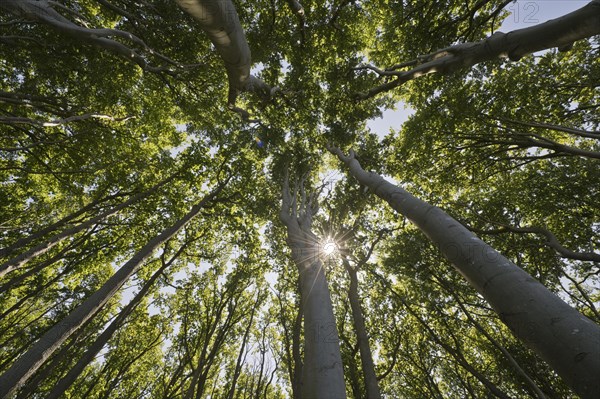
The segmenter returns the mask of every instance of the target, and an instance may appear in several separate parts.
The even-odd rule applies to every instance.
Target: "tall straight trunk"
[[[342,363],[339,341],[331,299],[326,279],[324,268],[320,260],[314,260],[309,267],[300,271],[301,275],[301,288],[304,312],[304,359],[302,373],[301,394],[303,398],[337,399],[346,397]],[[293,256],[296,265],[305,263],[297,256]]]
[[[379,279],[396,298],[397,298],[407,311],[412,316],[422,325],[424,330],[428,332],[433,341],[442,347],[447,353],[453,357],[457,364],[467,371],[489,390],[491,394],[500,399],[512,399],[496,385],[467,361],[462,352],[459,341],[451,331],[449,332],[450,338],[455,342],[456,347],[447,344],[413,308],[404,297],[397,292],[392,288],[387,280],[374,271],[371,271],[371,274]],[[437,394],[442,395],[435,381],[426,373],[430,384],[435,390]]]
[[[228,392],[227,399],[234,399],[234,396],[238,379],[241,371],[243,362],[245,358],[246,346],[250,332],[253,322],[255,312],[259,305],[260,295],[258,295],[255,303],[251,310],[249,321],[245,330],[243,338],[238,355],[230,388]]]
[[[298,269],[300,278],[300,290],[304,320],[304,358],[302,371],[301,398],[314,399],[346,399],[345,385],[339,340],[332,303],[323,265],[319,257],[319,247],[317,237],[311,232],[312,216],[317,212],[316,197],[306,198],[302,182],[299,188],[300,194],[291,195],[286,177],[283,189],[283,199],[280,217],[287,229],[288,243],[292,253],[292,258]]]
[[[0,278],[6,274],[24,265],[36,257],[45,253],[58,244],[67,238],[74,235],[115,214],[125,208],[145,198],[154,193],[157,189],[173,180],[177,174],[174,174],[147,190],[133,196],[126,201],[99,215],[80,224],[67,229],[51,237],[44,242],[3,263],[0,267]]]
[[[571,307],[526,272],[479,239],[471,232],[443,211],[413,196],[405,190],[388,182],[376,173],[366,172],[355,158],[353,151],[347,157],[338,148],[330,148],[347,166],[351,175],[390,205],[395,210],[409,219],[435,244],[444,255],[467,280],[490,304],[514,335],[537,353],[584,399],[593,399],[600,396],[600,327]]]
[[[8,398],[13,392],[24,384],[37,370],[60,346],[70,336],[88,320],[94,316],[113,296],[128,279],[131,275],[135,273],[147,258],[161,245],[173,236],[199,213],[203,207],[221,191],[226,183],[220,185],[198,203],[183,217],[170,227],[165,229],[157,236],[153,238],[96,291],[68,315],[43,335],[30,349],[14,362],[12,366],[0,377],[0,398]]]
[[[380,399],[381,395],[375,369],[374,363],[370,346],[362,309],[360,303],[358,289],[358,281],[356,269],[351,266],[348,261],[344,259],[344,265],[350,278],[350,283],[348,295],[352,313],[353,323],[355,330],[360,353],[361,362],[367,395],[367,399]]]
[[[75,365],[70,368],[68,372],[54,387],[46,399],[59,399],[65,392],[75,381],[83,371],[88,364],[93,361],[95,357],[109,341],[118,329],[129,316],[146,295],[160,276],[184,250],[185,246],[184,244],[171,259],[169,262],[164,262],[162,266],[146,281],[140,290],[128,304],[121,310],[117,316],[111,323],[96,339],[87,349]]]
[[[302,323],[303,315],[302,300],[300,296],[297,312],[294,319],[294,323],[292,329],[292,365],[293,363],[292,370],[291,379],[293,399],[302,399],[301,392],[303,361],[301,351],[301,343]],[[300,282],[298,279],[298,293],[300,289]]]
[[[516,372],[526,383],[529,390],[539,399],[547,399],[545,395],[536,384],[505,347],[492,336],[485,329],[471,314],[466,308],[458,294],[448,282],[438,275],[434,273],[438,282],[454,299],[459,307],[476,329],[488,339],[504,356]]]
[[[77,247],[84,242],[94,233],[94,229],[91,230],[82,235],[77,239],[70,242],[68,246],[63,247],[59,252],[48,258],[38,263],[24,272],[13,277],[4,284],[0,286],[0,295],[11,290],[16,286],[22,285],[26,279],[37,274],[44,269],[61,259],[70,251]],[[70,267],[66,267],[60,274],[64,274],[65,270],[70,269]]]

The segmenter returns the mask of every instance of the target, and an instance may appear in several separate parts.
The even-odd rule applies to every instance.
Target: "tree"
[[[364,68],[374,71],[380,76],[388,76],[396,78],[389,82],[371,89],[358,97],[363,99],[397,87],[408,81],[429,73],[447,74],[462,68],[469,67],[484,61],[503,57],[507,57],[513,61],[518,61],[524,56],[538,51],[553,48],[557,48],[562,51],[569,51],[576,41],[600,34],[600,3],[595,0],[578,10],[558,18],[533,27],[522,29],[507,33],[497,32],[484,40],[473,43],[463,43],[444,48],[430,54],[420,56],[416,59],[382,70],[370,65]],[[397,71],[407,67],[412,67],[406,71]]]
[[[214,190],[207,195],[189,211],[186,215],[149,242],[126,263],[97,291],[76,309],[46,333],[20,358],[0,377],[2,389],[0,395],[7,396],[25,383],[46,359],[73,333],[90,318],[94,316],[127,280],[130,276],[136,272],[144,261],[163,243],[174,235],[202,210],[204,206],[215,198],[227,182],[221,184]]]
[[[346,164],[351,174],[381,198],[388,202],[393,209],[405,216],[419,227],[438,247],[441,252],[454,264],[457,269],[488,301],[515,335],[524,341],[546,360],[582,397],[592,397],[600,388],[595,376],[600,364],[600,327],[568,305],[521,269],[480,240],[467,229],[440,209],[414,197],[403,189],[388,182],[375,173],[369,173],[362,169],[353,152],[347,157],[338,148],[331,148],[331,152]]]
[[[280,217],[287,229],[288,241],[299,276],[299,286],[302,303],[301,307],[304,318],[304,354],[302,370],[301,397],[330,398],[346,398],[341,355],[333,310],[325,273],[325,269],[319,258],[320,251],[319,240],[311,230],[312,219],[318,210],[315,193],[306,193],[306,176],[299,181],[292,195],[287,177],[283,184],[283,196]]]
[[[524,312],[513,336],[515,319],[496,313],[514,302],[490,304],[471,286],[421,231],[371,195],[369,185],[357,184],[325,150],[325,142],[356,150],[362,166],[399,182],[398,186],[441,209],[547,288],[531,283],[544,298],[553,293],[594,323],[600,323],[598,282],[599,217],[598,120],[600,67],[597,0],[563,18],[504,34],[497,32],[512,6],[510,0],[362,1],[300,2],[184,0],[6,1],[0,5],[0,211],[0,264],[25,262],[0,278],[0,375],[27,361],[49,335],[60,332],[41,362],[29,362],[29,380],[10,397],[64,396],[94,398],[130,397],[167,398],[203,397],[304,398],[313,389],[356,397],[574,397],[572,370],[553,372],[557,360],[543,361],[545,342],[527,340],[536,330]],[[138,265],[129,262],[183,218],[218,181],[223,170],[231,178],[217,196]],[[389,133],[374,127],[371,120],[404,103],[413,113],[405,122],[392,121]],[[315,314],[323,314],[335,339],[322,343],[311,327]],[[282,189],[283,171],[302,177],[310,165],[312,173],[295,189]],[[329,364],[325,352],[336,357],[334,385],[314,372]],[[340,249],[330,257],[317,256],[325,236]],[[313,256],[306,273],[298,261],[298,245]],[[479,288],[489,298],[502,276]],[[130,265],[129,269],[115,285],[115,265]],[[288,202],[286,224],[280,219],[282,191]],[[512,63],[488,45],[521,59]],[[65,334],[64,321],[82,315]],[[81,311],[91,303],[106,302],[89,313]],[[598,374],[586,356],[579,364]],[[566,319],[551,328],[568,331]],[[581,397],[598,397],[578,386]],[[565,314],[576,314],[554,299]],[[320,307],[314,290],[325,299]]]

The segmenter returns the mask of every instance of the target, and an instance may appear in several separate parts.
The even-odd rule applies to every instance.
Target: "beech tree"
[[[521,269],[480,240],[466,228],[441,210],[416,198],[401,188],[386,181],[378,174],[366,172],[355,158],[353,151],[347,157],[338,148],[330,148],[347,166],[351,174],[380,197],[389,203],[392,208],[412,221],[437,245],[442,253],[455,265],[457,269],[488,301],[517,337],[526,342],[541,356],[583,397],[591,397],[599,388],[595,373],[600,365],[600,327],[569,306]]]
[[[550,21],[500,33],[502,20],[521,4],[505,0],[239,2],[235,0],[74,0],[62,1],[7,0],[0,4],[0,350],[0,397],[175,398],[489,397],[592,398],[600,397],[599,376],[599,194],[600,9],[598,0]],[[405,120],[390,111],[404,107],[412,114]],[[327,143],[340,147],[339,158],[328,153]],[[372,123],[383,114],[389,131]]]
[[[292,192],[286,175],[283,185],[283,196],[280,217],[287,229],[287,240],[295,263],[298,269],[300,297],[302,302],[301,307],[304,318],[304,354],[300,389],[301,397],[320,397],[345,398],[345,387],[339,343],[334,315],[324,267],[320,259],[321,250],[318,238],[311,230],[313,217],[318,211],[317,197],[315,193],[307,193],[305,178],[301,178]]]

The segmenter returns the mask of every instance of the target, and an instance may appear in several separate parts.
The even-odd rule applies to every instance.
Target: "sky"
[[[503,22],[499,30],[506,33],[518,29],[526,28],[559,17],[582,7],[590,1],[588,0],[541,0],[535,1],[525,0],[521,0],[509,4],[505,9],[511,13]],[[408,108],[402,103],[398,103],[395,110],[387,110],[383,112],[382,117],[370,120],[366,125],[381,138],[389,133],[390,128],[398,129],[415,111],[409,107]]]

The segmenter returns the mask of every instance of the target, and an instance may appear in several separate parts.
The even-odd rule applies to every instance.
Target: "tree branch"
[[[548,240],[544,243],[555,250],[563,258],[583,261],[600,262],[600,254],[593,252],[574,252],[562,246],[555,235],[552,232],[545,228],[533,226],[525,227],[517,227],[506,225],[500,225],[499,229],[486,230],[469,227],[470,230],[476,233],[494,235],[506,233],[510,232],[524,234],[534,234],[543,235]]]
[[[387,70],[382,73],[371,67],[367,67],[382,76],[395,76],[394,80],[377,86],[357,96],[359,100],[367,99],[400,86],[405,83],[426,74],[433,73],[447,75],[461,69],[471,67],[482,62],[502,58],[508,58],[513,61],[517,61],[524,56],[535,52],[552,48],[557,48],[561,51],[570,49],[574,42],[600,34],[600,0],[593,0],[585,6],[575,11],[558,18],[534,26],[505,33],[497,32],[485,39],[478,42],[470,42],[454,45],[420,57],[407,63],[401,64],[391,71]],[[396,71],[401,67],[412,66],[413,68],[406,71]]]

